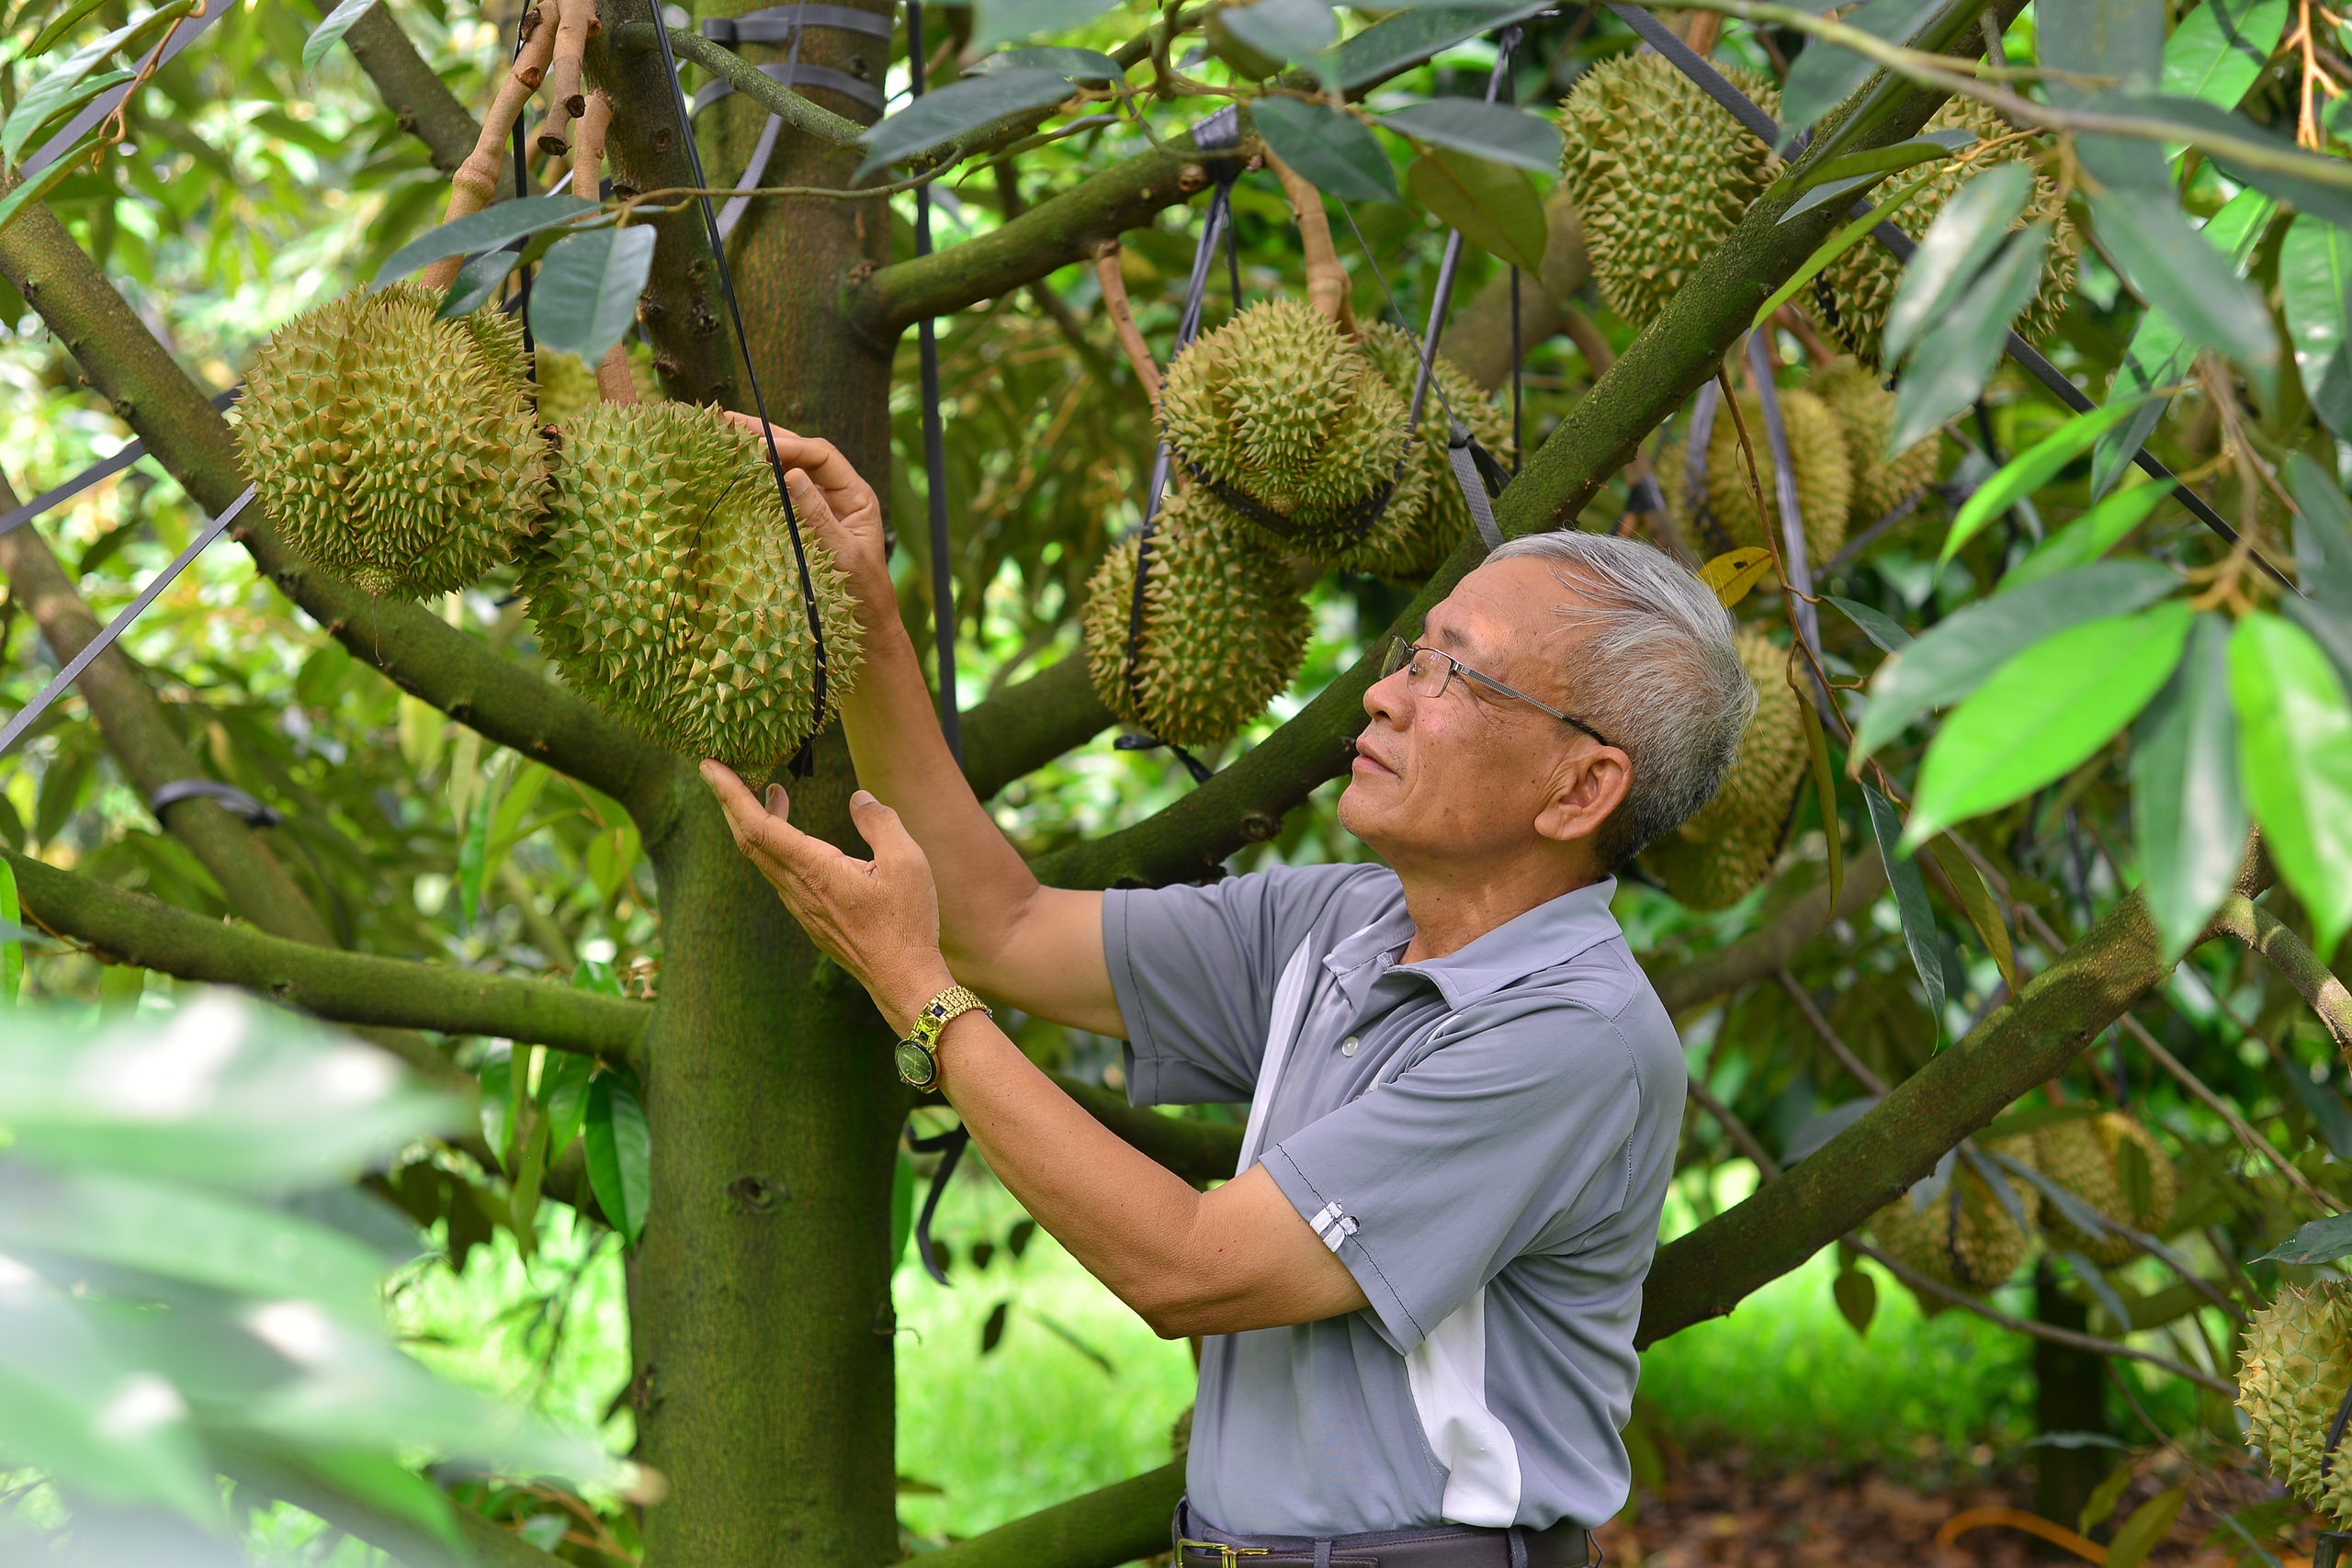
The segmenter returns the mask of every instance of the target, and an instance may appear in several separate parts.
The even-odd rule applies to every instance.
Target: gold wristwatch
[[[903,1083],[921,1090],[935,1087],[939,1075],[935,1043],[947,1023],[967,1011],[977,1010],[988,1017],[993,1014],[978,996],[958,984],[938,993],[919,1010],[911,1034],[899,1041],[895,1048],[895,1064]]]

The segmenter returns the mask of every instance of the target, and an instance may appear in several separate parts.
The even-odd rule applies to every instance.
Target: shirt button
[[[1359,1036],[1350,1035],[1342,1041],[1340,1047],[1341,1055],[1345,1057],[1352,1058],[1357,1053],[1361,1043]]]

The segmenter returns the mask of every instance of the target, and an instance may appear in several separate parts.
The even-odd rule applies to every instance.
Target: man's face
[[[1359,738],[1351,780],[1338,806],[1341,823],[1395,866],[1423,860],[1476,860],[1560,834],[1538,829],[1539,818],[1559,824],[1561,796],[1597,783],[1589,775],[1595,757],[1623,760],[1565,722],[1457,673],[1436,699],[1416,695],[1401,668],[1373,685],[1363,700],[1370,720]],[[1480,567],[1429,614],[1419,642],[1549,705],[1570,713],[1566,671],[1584,635],[1571,615],[1582,593],[1548,561],[1518,557]],[[1623,797],[1622,777],[1606,803]]]

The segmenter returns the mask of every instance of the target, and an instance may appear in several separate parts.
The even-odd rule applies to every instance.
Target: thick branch
[[[1669,1012],[1679,1014],[1773,975],[1831,923],[1828,886],[1825,880],[1789,903],[1765,925],[1736,942],[1651,976],[1652,983]],[[1849,864],[1834,918],[1852,919],[1864,911],[1884,888],[1885,882],[1883,863],[1874,847],[1866,850]]]
[[[266,931],[300,942],[330,946],[334,939],[315,908],[259,834],[212,799],[197,795],[165,807],[157,814],[217,880],[232,908]],[[206,778],[132,660],[117,643],[88,666],[77,683],[106,740],[143,798],[173,781]],[[27,606],[61,665],[72,659],[99,634],[100,626],[36,529],[25,526],[0,539],[0,566],[17,601]],[[0,478],[0,505],[14,506],[17,497]]]
[[[344,39],[401,128],[417,136],[424,145],[435,167],[445,174],[454,173],[475,144],[481,125],[424,61],[387,5],[373,6],[347,31]],[[334,0],[317,0],[322,15],[333,9]]]
[[[729,82],[740,92],[794,128],[833,145],[849,146],[864,136],[865,127],[825,109],[760,71],[756,65],[733,51],[688,28],[669,28],[672,47],[678,59],[688,61]],[[615,47],[624,54],[652,53],[657,48],[650,22],[630,22],[618,28]]]
[[[486,736],[618,798],[643,823],[664,811],[673,776],[669,756],[587,704],[514,664],[414,604],[374,598],[311,567],[284,545],[260,507],[248,506],[232,530],[266,574],[359,658],[382,671],[397,683]],[[51,212],[36,203],[0,231],[0,268],[76,357],[90,380],[200,505],[217,514],[245,488],[230,428]]]
[[[2235,893],[2223,902],[2217,917],[2218,929],[2258,953],[2290,982],[2326,1026],[2348,1062],[2352,1062],[2352,994],[2311,948],[2271,913]]]
[[[1182,1461],[1064,1502],[924,1556],[925,1568],[1109,1568],[1169,1551],[1170,1517],[1183,1489],[1185,1465]]]
[[[1163,145],[1126,159],[984,234],[933,254],[887,265],[850,284],[841,310],[860,333],[876,344],[892,343],[903,329],[923,317],[946,314],[1043,277],[1064,265],[1089,258],[1097,244],[1148,223],[1163,208],[1180,204],[1209,184],[1209,173],[1194,156],[1189,133],[1165,139]]]
[[[320,1017],[342,1022],[432,1029],[449,1033],[491,1035],[632,1062],[651,1013],[650,1006],[536,979],[336,951],[220,923],[0,849],[16,875],[28,919],[127,962],[190,980],[243,987]]]
[[[1091,739],[1114,721],[1095,692],[1083,658],[1067,658],[1031,677],[1005,688],[963,714],[963,771],[975,794],[985,801],[1011,783]]]

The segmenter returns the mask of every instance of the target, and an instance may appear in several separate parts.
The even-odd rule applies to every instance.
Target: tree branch
[[[2323,1021],[2348,1062],[2352,1062],[2352,993],[2301,938],[2267,910],[2234,893],[2222,905],[2217,918],[2218,930],[2233,937],[2267,961],[2293,987]]]
[[[1185,1465],[1182,1461],[1057,1505],[924,1556],[925,1568],[1110,1568],[1169,1551],[1170,1518],[1183,1489]]]
[[[1012,782],[1091,739],[1114,721],[1095,692],[1083,658],[1070,657],[1001,691],[963,714],[963,771],[976,795],[985,801]]]
[[[1883,865],[1873,845],[1856,856],[1849,867],[1834,918],[1829,907],[1829,887],[1825,880],[1790,902],[1765,925],[1736,942],[1651,976],[1652,983],[1668,1011],[1677,1015],[1773,975],[1837,918],[1851,919],[1862,913],[1885,887]]]
[[[865,135],[865,127],[825,109],[772,78],[735,51],[690,29],[673,27],[667,29],[676,57],[692,62],[731,84],[738,91],[785,120],[787,125],[834,145],[846,146],[857,141]],[[657,50],[650,22],[629,22],[616,29],[614,48],[625,54],[646,54]]]
[[[663,811],[674,777],[669,755],[570,694],[498,655],[415,604],[374,598],[311,567],[284,545],[260,507],[248,506],[232,531],[267,577],[359,658],[379,669],[399,685],[495,740],[619,799],[642,823]],[[76,357],[92,383],[201,506],[218,514],[245,488],[229,426],[48,209],[35,203],[0,232],[0,268]]]
[[[560,983],[336,951],[209,919],[0,849],[15,874],[28,919],[131,964],[190,980],[238,986],[325,1019],[349,1023],[432,1029],[449,1033],[492,1035],[609,1058],[634,1066],[652,1010],[650,1005],[574,988]]]
[[[480,124],[424,61],[387,5],[373,6],[346,32],[344,39],[399,125],[424,142],[435,168],[452,175],[472,149],[480,133]],[[322,15],[332,10],[334,0],[314,0]]]

